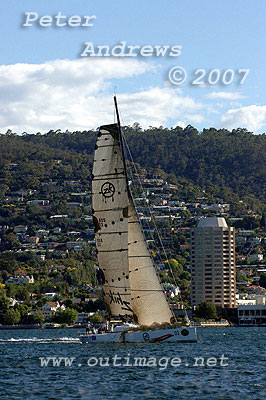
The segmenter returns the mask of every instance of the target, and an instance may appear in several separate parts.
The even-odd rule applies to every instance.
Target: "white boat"
[[[197,342],[197,333],[195,327],[172,328],[166,329],[158,329],[150,330],[152,329],[131,331],[132,328],[127,324],[115,327],[113,332],[80,335],[80,339],[82,343],[146,343],[169,342],[188,342],[190,343]]]
[[[123,141],[116,99],[114,97],[117,117],[117,124],[100,126],[95,149],[92,179],[92,209],[98,260],[103,284],[103,289],[106,305],[110,316],[134,321],[134,326],[126,324],[115,327],[112,332],[80,335],[80,341],[88,343],[107,343],[128,342],[132,343],[149,342],[197,342],[196,328],[189,326],[179,328],[171,327],[175,320],[166,298],[146,243],[134,204],[128,180],[124,151]],[[157,328],[166,325],[165,329]]]

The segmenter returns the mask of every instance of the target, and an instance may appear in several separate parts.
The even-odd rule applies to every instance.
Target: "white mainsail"
[[[92,197],[93,217],[95,228],[95,237],[98,256],[98,260],[103,280],[103,289],[108,310],[112,316],[132,316],[130,282],[128,260],[128,196],[124,165],[122,158],[119,136],[119,132],[117,124],[102,126],[99,130],[95,150],[92,185]]]

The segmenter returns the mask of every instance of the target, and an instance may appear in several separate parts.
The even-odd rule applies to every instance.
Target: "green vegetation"
[[[67,310],[58,309],[52,321],[72,324],[78,312],[93,312],[106,308],[100,293],[101,276],[97,270],[91,207],[91,171],[96,135],[96,131],[72,132],[63,132],[59,130],[41,134],[19,136],[10,131],[0,136],[0,323],[44,323],[43,306],[49,302],[60,302]],[[211,128],[199,132],[193,127],[165,129],[161,127],[142,130],[137,123],[132,127],[124,127],[124,132],[141,178],[152,181],[154,177],[160,177],[163,184],[143,183],[151,205],[156,198],[174,203],[185,202],[188,206],[175,210],[156,222],[164,244],[169,262],[164,263],[165,257],[157,233],[149,234],[149,224],[143,223],[150,249],[162,280],[168,283],[171,302],[180,302],[179,297],[170,292],[171,286],[179,285],[185,306],[189,306],[190,299],[189,240],[189,227],[196,225],[198,217],[217,214],[216,210],[209,211],[204,205],[216,204],[216,199],[221,199],[222,203],[230,203],[229,224],[241,229],[254,230],[254,238],[261,228],[265,228],[266,214],[266,191],[264,183],[266,179],[266,135],[254,135],[244,129],[230,131]],[[247,241],[237,244],[237,250],[244,258],[259,252],[265,256],[265,247],[262,241],[256,246]],[[250,275],[242,271],[237,273],[237,280],[246,291],[245,283],[259,282],[261,286],[266,287],[264,274],[257,276],[256,271]],[[145,217],[146,202],[141,198],[139,203]],[[190,207],[189,203],[198,203],[200,198],[202,207]],[[137,187],[137,197],[142,197],[142,189]],[[16,277],[23,279],[19,284],[11,280]],[[160,211],[153,210],[154,217],[160,217]],[[27,282],[26,277],[33,277],[33,282]],[[166,183],[174,185],[172,190]],[[248,259],[242,263],[252,262]]]
[[[103,321],[102,315],[98,312],[97,312],[91,317],[90,318],[90,322],[93,323],[99,323]]]
[[[216,307],[214,304],[207,302],[203,302],[197,306],[195,311],[195,315],[197,318],[209,320],[210,319],[212,320],[217,318],[217,312]]]
[[[20,320],[20,318],[21,316],[19,311],[14,309],[8,309],[5,313],[4,315],[3,322],[8,325],[15,324],[17,324]]]
[[[76,322],[78,314],[78,311],[72,308],[68,308],[62,311],[58,311],[55,315],[55,321],[59,323],[72,324],[73,324]]]
[[[8,310],[10,301],[7,296],[3,293],[1,293],[0,296],[0,313],[3,313],[7,311]]]
[[[265,206],[266,191],[264,184],[266,177],[266,135],[255,135],[244,129],[238,129],[231,132],[224,129],[217,130],[212,128],[199,132],[191,126],[184,129],[177,127],[170,130],[161,128],[153,128],[143,131],[135,131],[131,128],[126,129],[129,144],[135,160],[143,167],[160,169],[172,177],[172,183],[181,184],[185,181],[206,190],[209,194],[220,196],[228,201],[243,199],[253,207],[258,209]]]
[[[33,322],[37,324],[43,324],[45,321],[45,317],[43,313],[39,311],[35,313],[33,317]]]
[[[124,132],[129,144],[135,161],[145,168],[161,170],[170,181],[181,186],[184,195],[191,196],[191,191],[196,193],[198,188],[204,189],[207,193],[219,196],[231,201],[241,199],[250,204],[253,209],[261,209],[265,206],[266,190],[264,184],[266,177],[266,138],[265,134],[255,135],[244,129],[238,129],[231,131],[223,129],[217,130],[213,128],[205,129],[200,133],[190,125],[183,129],[179,127],[170,129],[162,128],[151,128],[144,130],[136,125],[132,127],[124,127]],[[47,181],[59,178],[62,184],[68,179],[80,179],[89,182],[96,132],[92,131],[72,132],[49,131],[45,136],[39,134],[18,136],[10,131],[4,135],[0,135],[0,163],[1,171],[0,182],[1,186],[0,193],[3,196],[11,190],[17,190],[27,187],[34,189],[39,188],[42,181]],[[34,207],[29,207],[28,212],[34,216]],[[6,209],[2,216],[10,215],[10,210]],[[15,170],[9,163],[17,163]],[[57,159],[63,161],[58,164]],[[64,204],[60,207],[65,209]],[[48,191],[52,191],[51,186]]]

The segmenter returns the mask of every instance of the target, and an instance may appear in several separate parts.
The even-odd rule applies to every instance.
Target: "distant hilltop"
[[[244,129],[238,129],[231,131],[224,129],[217,130],[213,128],[205,129],[200,133],[190,124],[186,128],[176,127],[171,129],[150,127],[144,131],[137,122],[132,127],[126,126],[123,130],[128,142],[135,161],[145,168],[157,169],[168,177],[168,181],[174,184],[187,182],[215,195],[219,195],[228,200],[240,200],[249,203],[253,209],[262,211],[265,207],[266,191],[265,185],[266,177],[266,134],[255,135]],[[43,135],[39,133],[19,136],[9,130],[6,134],[0,134],[0,163],[10,169],[15,168],[14,163],[30,165],[34,163],[35,167],[31,171],[33,177],[37,178],[40,173],[40,167],[36,167],[39,163],[54,159],[56,163],[61,163],[62,178],[68,174],[66,163],[75,155],[82,155],[87,161],[87,165],[83,164],[84,169],[90,168],[94,149],[96,133],[95,131],[72,132],[50,131]],[[6,184],[5,178],[2,177],[1,185]],[[74,174],[78,174],[77,170]]]

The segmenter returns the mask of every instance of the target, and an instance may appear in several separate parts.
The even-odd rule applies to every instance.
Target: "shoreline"
[[[30,330],[34,329],[41,330],[45,330],[50,329],[48,330],[71,329],[84,329],[88,326],[84,325],[80,326],[49,326],[45,327],[33,325],[0,325],[0,330]],[[190,325],[197,328],[229,328],[254,327],[266,327],[266,325],[255,325],[257,324],[251,325],[252,324],[242,325],[230,323],[224,324],[216,323],[218,324],[212,323],[201,323],[203,324],[195,325]]]
[[[87,327],[85,326],[48,326],[44,327],[36,325],[1,325],[0,328],[0,330],[25,330],[36,329],[40,330],[55,329],[83,329]]]

